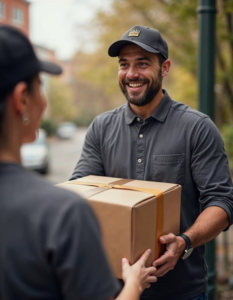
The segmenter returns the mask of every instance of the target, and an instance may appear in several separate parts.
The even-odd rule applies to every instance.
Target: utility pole
[[[199,66],[198,71],[199,93],[199,110],[204,113],[210,116],[210,117],[214,122],[214,111],[215,107],[214,102],[214,91],[215,69],[215,37],[216,29],[215,22],[217,9],[216,8],[216,0],[199,0],[198,15],[199,13]],[[208,267],[208,300],[215,300],[215,282],[216,272],[215,267],[216,253],[215,240],[214,240],[206,244],[206,259]]]

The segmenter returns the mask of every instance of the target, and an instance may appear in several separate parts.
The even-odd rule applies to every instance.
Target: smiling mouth
[[[128,83],[128,86],[134,88],[143,86],[145,83]]]

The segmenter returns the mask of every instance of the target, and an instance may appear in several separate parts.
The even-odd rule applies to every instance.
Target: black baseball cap
[[[0,90],[3,90],[14,87],[17,83],[39,72],[44,72],[57,75],[62,73],[62,69],[56,64],[50,62],[38,60],[31,44],[26,36],[22,33],[16,29],[10,26],[2,25],[0,28]]]
[[[168,59],[168,47],[166,42],[163,38],[158,30],[147,27],[145,26],[137,25],[131,28],[122,35],[121,39],[115,42],[109,47],[108,52],[109,56],[114,57],[119,56],[120,51],[122,47],[128,44],[134,44],[149,52],[154,53],[159,53],[166,59]]]

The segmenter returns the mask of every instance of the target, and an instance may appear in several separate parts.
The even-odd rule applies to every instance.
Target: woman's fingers
[[[152,266],[153,267],[148,267],[147,270],[148,274],[152,275],[156,275],[157,269],[156,268]]]
[[[149,257],[151,253],[151,249],[147,249],[142,255],[140,259],[139,260],[144,266]]]
[[[147,280],[150,284],[151,283],[157,282],[157,277],[155,276],[149,276]]]

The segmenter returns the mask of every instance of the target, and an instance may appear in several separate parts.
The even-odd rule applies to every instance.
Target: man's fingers
[[[169,257],[168,258],[167,251],[166,253],[162,255],[159,259],[155,260],[152,264],[152,266],[156,267],[164,264],[167,262]]]
[[[151,253],[151,249],[147,249],[143,254],[139,260],[140,260],[143,265],[145,265],[145,264],[149,257]]]
[[[170,271],[172,271],[168,268],[164,269],[162,272],[162,270],[158,270],[160,271],[156,274],[156,277],[162,277]]]
[[[174,269],[168,264],[164,264],[164,265],[158,268],[155,274],[156,277],[161,277],[167,273],[171,270]]]
[[[146,288],[150,288],[151,286],[152,285],[148,284],[147,283]]]

